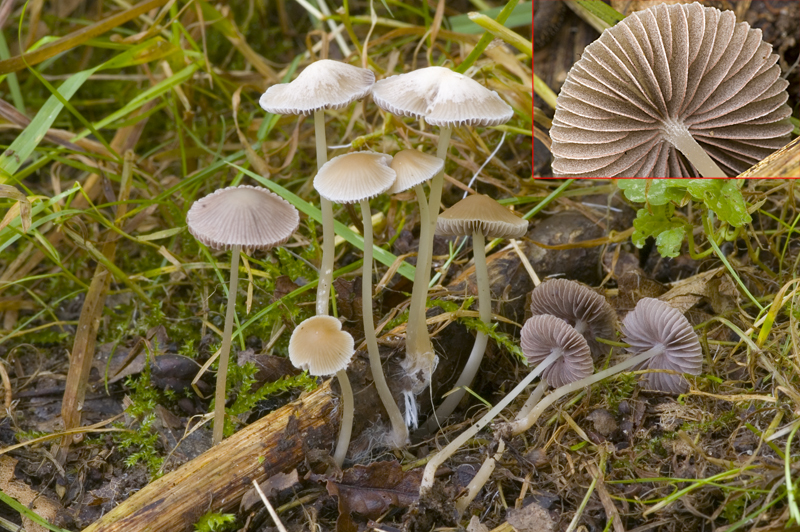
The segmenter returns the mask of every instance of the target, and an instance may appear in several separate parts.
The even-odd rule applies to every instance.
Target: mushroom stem
[[[518,419],[527,416],[536,404],[540,401],[548,387],[546,380],[542,379],[540,382],[530,395],[519,412],[516,417]]]
[[[427,229],[421,224],[417,266],[414,285],[420,284],[417,301],[412,301],[411,312],[409,316],[409,325],[412,329],[413,343],[408,342],[409,337],[407,334],[407,360],[405,364],[407,371],[412,374],[422,370],[424,375],[423,385],[427,385],[430,380],[434,365],[435,354],[430,339],[427,328],[425,306],[431,275],[432,256],[434,235],[439,212],[444,178],[444,164],[442,170],[432,179],[430,187],[430,197],[428,205],[429,213],[429,223]],[[446,157],[452,131],[450,127],[440,129],[437,151],[437,157],[446,162]],[[421,261],[420,257],[425,257],[425,263]],[[412,298],[415,293],[412,288]],[[412,326],[412,319],[416,322]]]
[[[517,435],[527,430],[535,424],[542,412],[560,398],[565,395],[596,383],[608,377],[626,370],[664,352],[664,345],[657,345],[649,350],[628,359],[612,367],[556,389],[547,397],[525,414],[521,411],[510,425],[511,433]]]
[[[429,284],[425,281],[430,277],[424,275],[425,264],[430,264],[430,254],[433,248],[422,244],[431,238],[430,214],[423,186],[419,184],[414,187],[420,212],[420,232],[415,277],[415,281],[412,287],[412,294],[409,306],[409,315],[406,332],[407,351],[415,353],[433,352],[429,337],[427,333],[426,312],[427,289]],[[418,357],[410,357],[406,360],[412,365],[406,369],[410,374],[422,368],[415,363],[419,362]],[[424,329],[425,333],[419,332]]]
[[[336,373],[342,392],[342,404],[343,414],[339,436],[333,458],[336,464],[341,468],[343,464],[349,445],[351,437],[354,415],[354,398],[351,385],[345,369],[342,369]]]
[[[485,459],[482,465],[467,487],[466,494],[456,500],[455,506],[459,517],[463,515],[466,510],[477,495],[482,487],[486,484],[494,470],[497,462],[503,455],[505,448],[505,442],[501,439],[495,454]]]
[[[430,458],[425,468],[420,486],[420,495],[424,494],[433,486],[436,469],[442,464],[464,444],[487,425],[504,409],[538,376],[562,355],[561,350],[554,350],[510,392],[494,407],[478,421],[462,433],[443,449]]]
[[[362,312],[365,336],[369,355],[371,369],[374,383],[391,422],[393,430],[392,445],[397,448],[405,447],[408,437],[408,430],[401,413],[388,387],[382,368],[379,350],[376,337],[372,311],[373,296],[372,292],[373,246],[373,239],[370,208],[368,200],[360,200],[364,231],[363,235],[364,239],[362,286]]]
[[[235,244],[231,249],[232,254],[231,259],[230,282],[223,336],[219,359],[219,363],[216,380],[215,401],[213,433],[212,444],[215,445],[221,442],[223,438],[226,396],[226,382],[231,344],[233,323],[238,285],[238,269],[241,247]]]
[[[438,420],[445,420],[455,409],[465,393],[465,388],[471,385],[482,361],[488,341],[488,336],[485,332],[479,331],[476,336],[472,350],[465,366],[454,386],[455,390],[445,398],[444,402],[436,409],[435,414],[425,423],[425,429],[434,430]],[[477,282],[479,314],[482,322],[488,326],[491,324],[491,295],[485,253],[485,238],[482,231],[478,230],[473,233],[473,252]]]
[[[704,178],[711,178],[728,177],[711,158],[708,154],[694,139],[684,124],[669,119],[664,121],[664,133],[665,139],[683,153],[701,174]]]
[[[328,315],[328,305],[333,272],[335,251],[334,242],[334,222],[332,202],[320,196],[320,206],[322,218],[323,242],[316,301],[316,315]],[[318,170],[327,162],[327,151],[324,114],[324,110],[319,110],[314,112],[317,166]]]

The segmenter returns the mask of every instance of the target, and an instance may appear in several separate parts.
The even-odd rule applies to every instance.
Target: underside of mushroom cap
[[[412,149],[406,149],[395,154],[391,163],[391,167],[397,174],[395,182],[388,192],[391,194],[397,194],[403,192],[427,181],[433,178],[438,172],[442,170],[444,163],[443,159]]]
[[[339,371],[347,368],[354,353],[354,339],[349,333],[341,329],[341,322],[334,317],[325,315],[317,315],[307,319],[298,325],[292,333],[288,348],[289,357],[293,365],[299,369],[308,371],[311,375],[320,376],[326,376],[335,374]]]
[[[375,79],[372,71],[345,63],[323,59],[315,62],[306,67],[295,80],[289,83],[272,85],[260,98],[259,104],[266,111],[277,114],[290,115],[308,115],[319,110],[340,109],[357,100],[364,98],[370,91]]]
[[[427,123],[440,127],[471,126],[493,126],[505,123],[513,117],[513,109],[494,91],[489,90],[473,79],[443,67],[433,66],[403,74],[392,76],[376,82],[372,90],[373,101],[382,109],[398,116],[410,116],[418,119],[424,118]]]
[[[586,339],[594,358],[607,354],[609,347],[597,341],[597,337],[609,340],[614,338],[614,325],[616,321],[616,314],[614,310],[604,297],[575,281],[563,279],[552,279],[544,282],[534,289],[531,294],[531,311],[533,315],[552,315],[563,319],[577,330]]]
[[[762,41],[760,29],[752,29],[745,21],[736,25],[734,13],[694,4],[660,5],[635,13],[607,31],[586,48],[581,58],[570,71],[559,95],[551,132],[554,175],[565,177],[697,177],[699,173],[670,140],[687,131],[729,177],[737,175],[788,142],[792,125],[788,119],[791,110],[786,103],[788,82],[782,78],[771,45]]]
[[[437,220],[436,234],[448,236],[469,236],[479,229],[487,238],[520,238],[525,235],[529,223],[515,214],[490,197],[479,194],[474,194],[466,197],[440,214]]]
[[[357,203],[363,200],[372,198],[388,190],[396,180],[396,173],[390,166],[393,158],[386,154],[366,151],[364,152],[355,152],[334,157],[322,166],[315,177],[313,183],[314,187],[322,197],[332,202],[342,204]]]
[[[644,298],[639,301],[634,309],[624,318],[621,329],[630,347],[626,349],[633,355],[638,355],[655,347],[662,346],[663,352],[636,366],[637,369],[661,369],[696,375],[700,373],[702,365],[702,350],[697,336],[687,319],[681,312],[662,301],[650,298]],[[646,389],[671,393],[684,393],[688,388],[688,383],[682,375],[662,373],[647,373],[645,377],[644,385]]]
[[[214,249],[230,249],[237,245],[247,251],[255,249],[268,249],[286,242],[299,226],[299,214],[291,204],[278,195],[264,188],[245,185],[218,190],[194,202],[188,211],[186,219],[189,231],[196,239],[205,245]]]
[[[537,365],[554,352],[560,352],[561,356],[542,373],[542,377],[552,387],[556,388],[589,376],[593,371],[593,366],[591,354],[586,339],[565,321],[554,316],[548,315],[539,315],[531,318],[525,322],[521,332],[521,350],[532,366]]]

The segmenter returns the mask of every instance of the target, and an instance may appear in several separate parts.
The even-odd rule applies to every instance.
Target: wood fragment
[[[798,137],[784,147],[770,155],[738,176],[740,178],[796,178],[800,177],[800,137]]]
[[[302,463],[310,449],[331,450],[338,431],[339,421],[338,402],[331,391],[329,379],[316,390],[255,422],[176,470],[152,482],[88,527],[82,532],[125,532],[143,530],[150,532],[174,532],[191,531],[199,518],[207,512],[230,512],[238,508],[241,498],[252,486],[252,480],[260,482],[275,474],[290,471]]]

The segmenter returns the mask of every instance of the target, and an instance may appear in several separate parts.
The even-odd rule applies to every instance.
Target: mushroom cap
[[[437,221],[436,234],[448,236],[467,236],[479,230],[488,238],[520,238],[527,233],[528,222],[506,208],[490,197],[479,194],[475,194],[466,197],[448,209],[439,214]]]
[[[345,154],[333,158],[321,167],[314,179],[313,186],[322,197],[332,202],[342,204],[355,203],[372,198],[388,190],[395,181],[396,173],[390,166],[393,158],[387,154],[365,151]]]
[[[396,179],[393,185],[388,191],[391,194],[396,194],[410,189],[431,179],[442,170],[444,163],[442,159],[413,149],[406,149],[395,154],[390,166],[396,173]]]
[[[303,321],[293,330],[288,347],[289,358],[293,365],[299,369],[308,371],[310,375],[321,376],[326,376],[335,374],[348,366],[354,354],[354,338],[347,332],[342,330],[341,322],[332,316],[324,315],[317,315]]]
[[[521,350],[532,366],[540,363],[555,351],[561,351],[561,356],[542,373],[542,378],[546,380],[551,387],[557,388],[589,376],[593,371],[593,363],[589,347],[584,337],[565,321],[557,317],[549,315],[541,315],[532,317],[525,322],[521,332]]]
[[[441,127],[451,127],[464,125],[477,126],[491,126],[503,124],[513,117],[513,109],[499,97],[497,93],[486,88],[476,81],[464,75],[443,67],[431,66],[403,74],[396,75],[377,81],[372,90],[373,101],[382,109],[398,116],[409,116],[417,119],[424,118],[427,123]]]
[[[702,350],[697,336],[689,322],[681,312],[662,301],[651,298],[642,298],[636,305],[633,311],[629,312],[622,322],[622,331],[630,347],[626,349],[634,356],[659,345],[663,346],[664,352],[636,366],[637,369],[663,369],[696,375],[700,374],[702,363]],[[646,389],[671,393],[681,393],[688,389],[688,383],[683,376],[663,373],[649,373],[645,375]]]
[[[616,319],[616,314],[614,310],[604,297],[576,281],[564,279],[550,279],[541,284],[531,292],[531,311],[533,315],[553,315],[564,320],[576,329],[586,340],[594,357],[597,358],[608,352],[608,348],[596,340],[597,337],[608,339],[614,339],[614,326]]]
[[[190,233],[203,244],[214,249],[230,249],[237,244],[247,251],[255,249],[270,249],[287,241],[299,226],[299,215],[295,207],[278,195],[264,188],[246,185],[218,190],[194,202],[187,213],[186,219]]]
[[[290,115],[308,115],[316,111],[326,109],[340,109],[357,100],[364,98],[370,91],[375,79],[373,71],[337,61],[322,59],[309,65],[292,82],[273,85],[260,97],[259,104],[266,111],[277,114]]]
[[[659,5],[631,14],[586,48],[581,58],[571,69],[558,97],[551,131],[554,175],[559,176],[584,177],[691,177],[699,175],[692,165],[666,138],[671,134],[685,129],[726,173],[735,176],[787,143],[793,126],[788,120],[791,110],[786,104],[788,82],[780,77],[781,71],[771,45],[762,41],[761,30],[752,28],[745,22],[736,24],[734,13],[694,4]]]

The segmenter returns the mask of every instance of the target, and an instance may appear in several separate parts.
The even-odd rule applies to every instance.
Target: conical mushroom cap
[[[534,316],[525,322],[521,332],[521,350],[532,366],[537,365],[554,352],[560,352],[561,356],[542,373],[542,377],[551,387],[556,388],[589,376],[593,371],[593,365],[590,350],[585,338],[566,322],[554,316],[546,315]]]
[[[431,179],[442,170],[444,162],[437,157],[412,149],[406,149],[395,154],[390,166],[397,174],[395,182],[388,192],[391,194],[396,194],[410,189]]]
[[[314,187],[322,197],[332,202],[341,204],[356,203],[366,199],[370,199],[388,190],[396,180],[396,173],[390,166],[393,157],[385,154],[365,151],[346,154],[335,157],[323,165],[315,177],[313,183]]]
[[[734,13],[694,4],[660,5],[634,13],[603,33],[599,39],[587,46],[580,60],[572,67],[560,92],[551,130],[554,175],[574,177],[693,177],[699,174],[667,138],[679,131],[687,131],[728,176],[735,176],[787,143],[793,126],[788,118],[792,111],[786,104],[788,82],[780,77],[781,71],[771,45],[762,41],[761,29],[752,29],[745,21],[736,25]]]
[[[260,97],[259,104],[266,111],[277,114],[290,115],[308,115],[316,111],[326,109],[341,109],[354,101],[362,99],[369,93],[374,81],[374,74],[369,70],[336,61],[323,59],[315,62],[305,68],[293,82],[273,85]]]
[[[203,244],[214,249],[229,249],[236,244],[246,250],[259,249],[268,249],[286,242],[299,226],[299,216],[297,210],[286,200],[264,188],[243,185],[218,190],[194,202],[188,212],[186,219],[190,233]]]
[[[687,319],[680,311],[657,299],[642,298],[622,322],[622,331],[626,338],[626,342],[631,346],[627,350],[634,356],[659,345],[663,346],[664,352],[637,366],[636,369],[666,369],[696,375],[700,373],[702,365],[702,350],[697,336]],[[647,389],[671,393],[681,393],[688,389],[688,383],[683,376],[663,373],[650,373],[646,375],[645,385]]]
[[[531,294],[531,311],[533,315],[552,315],[563,319],[584,336],[592,352],[593,358],[597,358],[608,352],[608,348],[595,339],[599,337],[610,340],[614,338],[614,324],[616,320],[616,313],[604,297],[575,281],[563,279],[553,279],[544,282],[534,289]]]
[[[335,374],[348,366],[354,353],[354,340],[350,334],[341,330],[341,322],[332,316],[318,315],[307,319],[298,325],[292,333],[288,348],[290,360],[295,367],[302,370],[307,370],[311,375],[320,376],[326,376]]]
[[[373,101],[382,109],[398,116],[410,116],[418,119],[424,118],[427,123],[441,127],[451,127],[464,125],[477,126],[492,126],[506,123],[513,115],[513,109],[494,92],[468,77],[443,67],[432,66],[404,74],[392,76],[376,82],[372,91]]]
[[[490,197],[478,194],[474,194],[463,199],[440,214],[437,221],[436,234],[450,236],[467,236],[479,230],[488,238],[521,238],[527,231],[528,222],[501,205]]]

